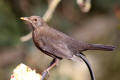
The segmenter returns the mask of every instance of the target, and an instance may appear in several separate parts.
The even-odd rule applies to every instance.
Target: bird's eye
[[[37,21],[37,19],[34,19],[34,21]]]

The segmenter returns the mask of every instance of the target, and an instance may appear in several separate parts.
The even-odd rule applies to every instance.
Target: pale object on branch
[[[85,13],[90,11],[91,7],[91,0],[77,0],[77,4],[78,4],[82,12],[86,12]]]
[[[36,72],[36,71],[31,69],[27,66],[23,64],[21,64],[17,66],[14,70],[12,76],[11,74],[11,79],[9,80],[41,80],[42,76],[37,73]]]
[[[53,13],[55,10],[57,6],[61,0],[52,0],[49,6],[48,5],[48,9],[45,13],[43,17],[44,21],[46,21],[46,22],[50,20],[53,14]],[[23,42],[27,41],[32,38],[32,33],[30,31],[30,33],[20,38],[21,41]]]

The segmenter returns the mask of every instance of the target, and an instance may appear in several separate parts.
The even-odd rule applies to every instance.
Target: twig
[[[26,35],[21,37],[20,40],[23,42],[27,41],[32,38],[32,32],[31,32]]]
[[[52,15],[55,10],[57,6],[61,0],[52,0],[52,1],[48,7],[48,9],[44,15],[43,18],[45,22],[46,20],[46,22],[50,20],[52,17]],[[21,41],[24,42],[30,40],[32,37],[32,33],[30,31],[30,33],[20,38]]]
[[[77,0],[77,4],[78,4],[82,12],[86,13],[90,11],[91,7],[91,0]]]
[[[52,15],[58,4],[61,0],[53,0],[48,7],[48,9],[44,15],[43,18],[45,21],[49,21],[51,19]]]

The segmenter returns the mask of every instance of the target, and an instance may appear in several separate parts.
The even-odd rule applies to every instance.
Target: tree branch
[[[91,7],[91,0],[77,0],[77,4],[78,4],[82,12],[86,13],[90,11]]]

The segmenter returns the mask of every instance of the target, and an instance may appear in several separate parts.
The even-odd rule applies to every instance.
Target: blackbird
[[[29,17],[21,17],[21,19],[26,21],[30,23],[31,25],[32,23],[32,35],[33,41],[37,48],[43,52],[44,53],[52,57],[53,59],[53,60],[49,66],[43,73],[43,75],[42,80],[44,79],[49,70],[55,66],[59,60],[65,59],[69,59],[74,61],[81,62],[81,59],[85,62],[89,70],[91,78],[91,80],[95,80],[94,74],[90,65],[87,59],[83,53],[81,52],[88,50],[100,50],[109,51],[113,51],[115,47],[114,46],[98,44],[90,44],[82,41],[78,41],[59,31],[55,29],[48,26],[46,22],[44,22],[44,20],[39,16],[31,16]]]

